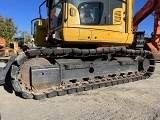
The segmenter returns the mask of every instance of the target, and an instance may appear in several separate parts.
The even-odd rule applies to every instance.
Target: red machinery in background
[[[0,51],[4,51],[6,47],[6,40],[4,38],[0,38]]]
[[[4,56],[6,47],[6,40],[4,38],[0,38],[0,56]]]
[[[153,32],[151,38],[148,38],[142,37],[144,38],[145,38],[145,43],[146,43],[148,48],[152,51],[155,57],[155,59],[160,60],[160,52],[159,54],[160,46],[160,0],[148,0],[144,6],[134,15],[133,22],[133,28],[135,36],[138,34],[139,36],[139,32],[137,30],[138,29],[138,25],[148,16],[153,13],[154,17],[154,23]],[[144,34],[144,32],[140,32],[142,34],[144,35],[142,35],[141,36],[145,35]],[[135,38],[137,38],[136,36]]]

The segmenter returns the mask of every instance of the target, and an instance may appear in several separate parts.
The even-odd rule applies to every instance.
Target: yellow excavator
[[[4,85],[6,77],[10,76],[11,81],[14,91],[21,94],[25,99],[36,99],[36,100],[80,92],[115,85],[136,81],[148,78],[153,74],[155,67],[155,62],[153,54],[149,51],[136,49],[131,49],[130,47],[134,41],[133,26],[132,21],[133,13],[133,0],[45,0],[39,7],[40,17],[35,19],[31,22],[34,27],[32,27],[36,47],[12,56],[5,67],[1,69],[0,76],[0,83]],[[46,4],[48,16],[47,20],[41,17],[41,5]]]

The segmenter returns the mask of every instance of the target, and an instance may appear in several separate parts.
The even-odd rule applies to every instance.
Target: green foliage
[[[0,37],[5,39],[7,43],[7,45],[12,41],[15,34],[17,30],[17,27],[15,26],[12,18],[4,18],[4,17],[0,15]]]

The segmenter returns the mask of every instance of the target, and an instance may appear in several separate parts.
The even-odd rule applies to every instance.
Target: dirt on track
[[[156,63],[156,70],[153,76],[150,79],[130,83],[98,89],[75,94],[58,97],[41,100],[28,100],[21,98],[17,96],[13,93],[8,93],[12,91],[6,91],[3,86],[0,86],[0,112],[2,120],[160,120],[160,63]]]

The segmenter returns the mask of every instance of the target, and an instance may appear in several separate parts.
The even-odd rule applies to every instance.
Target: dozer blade
[[[24,53],[17,56],[15,61],[12,65],[11,70],[12,84],[15,91],[21,93],[24,98],[29,99],[33,98],[38,100],[40,99],[58,96],[75,93],[76,92],[80,92],[98,88],[121,84],[140,80],[145,79],[149,77],[153,74],[155,67],[155,63],[154,58],[152,53],[148,51],[117,48],[92,49],[78,49],[74,48],[54,49],[47,48],[43,49],[38,49],[30,50]]]

